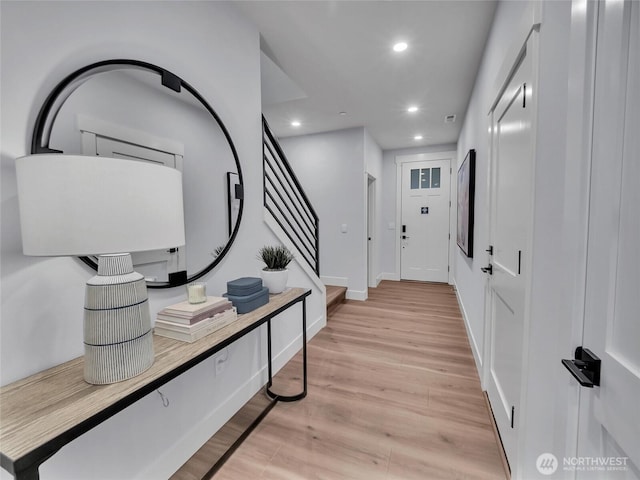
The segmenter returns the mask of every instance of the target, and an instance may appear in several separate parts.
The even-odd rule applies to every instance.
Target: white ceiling
[[[424,1],[245,1],[232,3],[256,24],[262,35],[262,49],[275,65],[263,58],[263,111],[272,129],[282,137],[364,126],[384,150],[456,142],[473,86],[497,3],[492,0],[458,0]],[[399,54],[393,52],[392,45],[402,39],[410,48]],[[444,122],[444,116],[454,113],[457,118],[454,124]],[[406,110],[409,105],[417,105],[421,110],[410,115]],[[296,118],[303,124],[297,128],[291,127],[290,122]],[[423,140],[414,141],[415,134],[423,134]]]

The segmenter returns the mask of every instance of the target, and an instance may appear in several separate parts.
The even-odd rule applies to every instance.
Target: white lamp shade
[[[182,175],[178,170],[149,162],[94,156],[55,154],[39,154],[17,158],[16,163],[18,194],[24,255],[43,256],[92,255],[144,251],[183,246],[185,241],[182,185]]]

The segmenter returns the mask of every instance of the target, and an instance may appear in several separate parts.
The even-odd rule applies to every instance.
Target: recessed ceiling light
[[[421,135],[416,135],[415,137],[414,135],[414,140],[422,140],[423,138],[423,136]]]
[[[404,51],[408,48],[408,44],[405,42],[399,42],[393,45],[393,50],[396,52],[400,52]]]
[[[418,107],[416,106],[409,106],[407,109],[408,112],[410,113],[414,113],[418,111]]]
[[[301,122],[296,120],[295,120],[291,122],[291,126],[293,127],[297,127],[301,126]]]
[[[344,116],[348,113],[344,111],[340,111],[339,114],[339,115]]]

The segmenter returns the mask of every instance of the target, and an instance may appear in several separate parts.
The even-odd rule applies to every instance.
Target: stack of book
[[[208,296],[205,302],[197,304],[192,304],[186,301],[165,308],[157,314],[154,330],[155,334],[191,343],[224,327],[237,319],[236,309],[227,298]]]

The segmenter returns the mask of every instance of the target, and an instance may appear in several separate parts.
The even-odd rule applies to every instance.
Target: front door
[[[527,259],[530,246],[532,207],[532,178],[533,138],[531,127],[533,123],[532,100],[532,64],[529,39],[529,44],[515,64],[512,76],[492,112],[491,204],[490,211],[490,243],[493,249],[490,259],[492,271],[489,276],[487,301],[489,306],[490,330],[488,360],[485,375],[487,392],[508,462],[512,467],[517,464],[518,418],[520,406],[524,325],[526,308],[528,265]]]
[[[640,3],[631,0],[609,1],[590,6],[596,9],[598,17],[591,180],[584,327],[582,344],[601,359],[601,387],[581,388],[578,437],[578,457],[573,464],[561,468],[576,469],[578,479],[640,479],[640,167]]]
[[[450,159],[429,161],[402,163],[401,246],[401,279],[437,282],[448,282],[450,230]]]

